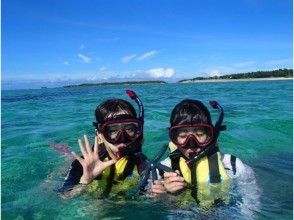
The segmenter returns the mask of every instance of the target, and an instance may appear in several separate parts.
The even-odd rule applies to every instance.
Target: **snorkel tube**
[[[190,159],[186,162],[189,167],[191,167],[196,161],[205,156],[215,149],[215,146],[220,133],[222,131],[226,130],[226,126],[221,123],[223,123],[224,113],[222,106],[216,101],[209,101],[210,104],[213,109],[217,109],[219,113],[218,118],[214,126],[214,138],[211,144],[203,150]]]
[[[219,136],[220,132],[221,131],[222,131],[226,130],[226,126],[224,125],[222,125],[224,116],[224,112],[222,106],[216,101],[209,101],[209,102],[212,107],[213,108],[218,110],[219,114],[217,122],[216,122],[214,127],[215,131],[215,140],[217,140]]]
[[[125,147],[120,149],[116,154],[119,159],[125,155],[135,153],[139,151],[136,148],[140,143],[143,138],[143,131],[142,129],[142,134],[135,140],[130,143]],[[142,123],[142,127],[144,123],[144,107],[142,102],[135,92],[133,90],[127,89],[126,92],[129,97],[137,103],[139,109],[138,118]]]
[[[130,89],[126,90],[126,92],[130,98],[136,102],[139,108],[139,112],[138,116],[139,115],[138,119],[140,119],[144,124],[144,107],[142,102],[137,95],[133,90],[128,90]]]

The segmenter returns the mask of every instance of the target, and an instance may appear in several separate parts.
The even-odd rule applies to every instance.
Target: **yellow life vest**
[[[124,172],[126,168],[126,166],[128,162],[128,157],[124,157],[120,158],[115,164],[109,167],[108,167],[103,171],[101,175],[101,179],[92,181],[87,187],[87,191],[95,197],[99,198],[104,197],[103,194],[106,193],[108,195],[106,195],[107,197],[110,192],[111,189],[111,195],[122,194],[131,188],[137,185],[139,179],[139,175],[137,171],[137,167],[135,164],[133,171],[133,175],[129,178],[124,177]],[[104,160],[108,160],[107,158]],[[109,190],[109,192],[106,191]]]
[[[228,192],[230,185],[230,179],[226,172],[226,171],[221,160],[221,156],[219,152],[217,152],[217,162],[221,181],[218,183],[210,183],[210,177],[209,162],[208,157],[204,157],[200,159],[196,162],[196,174],[197,186],[192,186],[191,174],[191,170],[186,163],[186,159],[182,157],[179,158],[179,167],[182,174],[186,182],[192,187],[197,187],[197,198],[199,202],[202,207],[210,207],[216,201],[220,200],[226,203],[230,202],[229,201]],[[169,144],[169,148],[171,152],[172,152],[178,148],[171,142]]]

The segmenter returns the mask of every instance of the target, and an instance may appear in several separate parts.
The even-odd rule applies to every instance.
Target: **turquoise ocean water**
[[[293,113],[292,80],[285,81],[262,81],[215,83],[183,84],[149,85],[78,88],[62,88],[31,90],[18,90],[2,91],[1,138],[1,179],[2,183],[1,192],[1,202],[2,219],[152,219],[184,219],[188,218],[211,219],[292,219],[293,213]],[[67,143],[76,151],[78,151],[77,139],[82,137],[85,132],[93,138],[93,131],[92,123],[96,106],[103,100],[116,97],[129,100],[124,90],[130,88],[135,90],[142,100],[145,107],[145,138],[143,151],[150,157],[154,155],[162,145],[168,141],[167,129],[171,110],[179,101],[185,98],[200,99],[207,105],[209,100],[217,100],[223,107],[225,111],[225,117],[224,122],[227,126],[227,130],[222,133],[219,141],[222,152],[234,154],[254,170],[256,177],[256,183],[260,190],[259,201],[261,205],[254,207],[259,202],[252,200],[248,206],[241,200],[229,207],[225,206],[216,207],[210,210],[202,210],[197,208],[190,210],[176,210],[158,200],[134,197],[124,200],[115,201],[107,200],[97,200],[88,195],[83,195],[67,200],[62,199],[56,194],[56,190],[62,183],[65,174],[71,162],[71,158],[65,157],[51,149],[50,143]],[[214,121],[217,113],[210,108]],[[250,186],[247,190],[250,195]]]

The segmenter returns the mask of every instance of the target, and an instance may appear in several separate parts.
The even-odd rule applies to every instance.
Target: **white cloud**
[[[232,70],[232,68],[223,66],[218,66],[220,67],[215,67],[207,68],[201,71],[202,72],[206,75],[210,77],[219,76],[223,75],[225,73],[231,72]]]
[[[93,76],[89,76],[85,79],[88,81],[95,81],[100,79],[95,75],[91,75]]]
[[[140,61],[146,60],[147,59],[157,54],[158,52],[159,51],[151,50],[153,51],[149,51],[143,54],[138,56],[135,54],[125,56],[122,58],[122,62],[124,63],[128,63],[135,60]]]
[[[81,58],[82,62],[86,63],[90,63],[91,62],[91,58],[88,57],[82,54],[78,54],[78,57]]]
[[[15,88],[39,88],[42,86],[52,87],[68,85],[77,84],[87,83],[108,82],[118,82],[131,81],[150,80],[154,80],[155,78],[168,81],[173,81],[175,77],[172,77],[175,73],[174,69],[170,68],[156,68],[148,70],[143,70],[141,69],[129,71],[125,71],[109,70],[108,66],[107,70],[99,72],[100,71],[84,72],[86,71],[69,73],[61,72],[48,72],[41,75],[33,75],[27,74],[21,77],[13,75],[13,77],[5,77],[6,82],[5,87],[12,88],[10,85],[13,81]],[[14,84],[19,80],[27,82],[23,87]],[[105,67],[101,66],[101,67],[102,69]],[[34,87],[34,81],[36,85]]]
[[[105,66],[101,66],[99,70],[99,71],[103,71],[107,70],[107,67]]]
[[[216,69],[212,69],[214,70],[210,70],[208,73],[208,75],[212,77],[215,76],[220,76],[221,75],[220,70]]]
[[[63,64],[65,65],[69,65],[69,62],[68,61],[64,61]]]
[[[170,78],[171,77],[175,74],[175,70],[172,68],[166,68],[166,69],[159,67],[160,68],[156,68],[148,70],[147,69],[147,74],[148,72],[149,76],[156,78],[162,77],[166,78]]]
[[[134,59],[137,55],[135,54],[131,54],[133,55],[129,55],[122,58],[122,62],[125,63],[127,63]]]
[[[157,54],[158,52],[154,50],[152,51],[150,51],[145,53],[137,58],[137,60],[141,61],[151,57]]]

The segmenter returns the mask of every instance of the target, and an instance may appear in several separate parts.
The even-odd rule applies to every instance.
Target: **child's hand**
[[[152,196],[160,196],[158,195],[163,194],[167,192],[167,191],[163,184],[163,181],[157,180],[155,180],[151,187],[150,191]]]
[[[99,159],[99,155],[98,153],[99,149],[98,144],[98,139],[96,135],[95,137],[94,152],[91,148],[87,135],[84,135],[85,145],[83,143],[81,139],[78,139],[79,146],[84,158],[84,159],[79,156],[74,152],[72,152],[73,157],[79,161],[83,168],[83,174],[80,180],[80,183],[84,184],[88,184],[89,183],[99,175],[108,167],[115,163],[117,161],[114,159],[104,162]]]
[[[178,170],[175,172],[165,172],[164,175],[164,185],[167,191],[173,193],[174,193],[184,188],[187,184],[184,179],[183,177],[179,176],[179,172]]]

